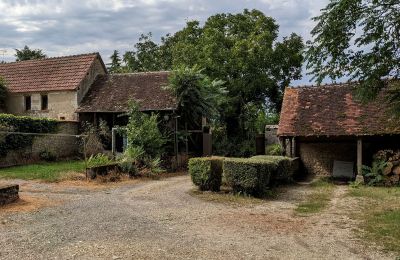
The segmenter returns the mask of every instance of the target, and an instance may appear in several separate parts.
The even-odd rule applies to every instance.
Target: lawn
[[[299,204],[295,210],[296,212],[304,215],[309,214],[317,213],[321,211],[329,205],[335,185],[325,179],[322,178],[310,184],[313,190],[312,193],[307,196],[306,200]]]
[[[53,182],[61,180],[64,177],[72,172],[85,172],[85,165],[83,161],[63,161],[61,162],[52,162],[36,164],[6,168],[0,169],[0,178],[13,179],[33,180],[35,179]]]
[[[362,186],[357,188],[350,188],[349,195],[360,199],[362,204],[362,212],[358,212],[356,216],[360,221],[360,229],[363,230],[360,236],[367,239],[367,242],[371,242],[376,243],[382,246],[387,250],[393,251],[400,254],[400,187],[393,188],[377,187],[366,187]]]

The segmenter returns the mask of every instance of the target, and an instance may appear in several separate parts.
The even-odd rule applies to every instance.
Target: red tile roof
[[[142,111],[151,110],[155,111],[162,110],[171,110],[176,109],[177,105],[176,99],[171,91],[164,89],[168,84],[168,78],[169,72],[145,72],[143,73],[111,74],[109,75],[99,76],[93,84],[77,110],[78,113],[89,112],[124,112],[128,111],[128,105],[131,100],[138,102],[139,106]]]
[[[32,60],[0,64],[0,76],[5,79],[9,92],[16,93],[46,91],[71,90],[75,90],[79,85],[81,81],[85,76],[93,62],[98,56],[101,60],[99,53],[94,53],[90,54],[87,54]]]
[[[354,96],[354,84],[339,84],[337,85],[329,85],[318,87],[307,87],[287,88],[285,91],[278,132],[278,136],[360,136],[373,135],[400,134],[400,121],[394,117],[389,110],[390,106],[385,97],[385,89],[381,92],[376,100],[365,104],[357,100]]]

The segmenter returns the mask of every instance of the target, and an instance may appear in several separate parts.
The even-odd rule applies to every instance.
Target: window
[[[25,109],[26,111],[30,111],[31,109],[31,96],[25,96]]]
[[[41,95],[41,110],[48,110],[48,95]]]

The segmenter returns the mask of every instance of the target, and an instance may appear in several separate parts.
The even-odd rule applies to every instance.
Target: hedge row
[[[219,157],[199,158],[192,158],[189,162],[189,170],[193,183],[198,186],[200,190],[206,190],[219,191],[223,176],[226,184],[233,189],[234,193],[242,193],[257,196],[262,196],[269,188],[277,183],[290,179],[298,168],[298,160],[281,156],[257,156],[250,158],[223,158]]]
[[[204,190],[219,191],[222,181],[223,163],[224,157],[211,157],[209,158],[193,158],[189,160],[189,172],[191,176],[193,183],[198,186],[200,190]]]
[[[39,133],[54,133],[57,129],[57,121],[52,119],[39,118],[35,118],[24,116],[17,116],[6,114],[0,114],[0,131],[7,132]],[[32,145],[33,140],[33,136],[17,134],[2,134],[0,140],[0,156],[5,157],[10,150],[18,150]]]

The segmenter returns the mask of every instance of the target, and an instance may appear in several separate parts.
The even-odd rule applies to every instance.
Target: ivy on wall
[[[0,132],[11,132],[34,133],[52,133],[56,132],[58,124],[56,120],[50,119],[40,118],[36,118],[24,116],[17,116],[6,114],[0,114]],[[0,133],[0,157],[5,157],[9,151],[22,149],[31,146],[33,143],[34,135],[27,135],[7,133]]]

